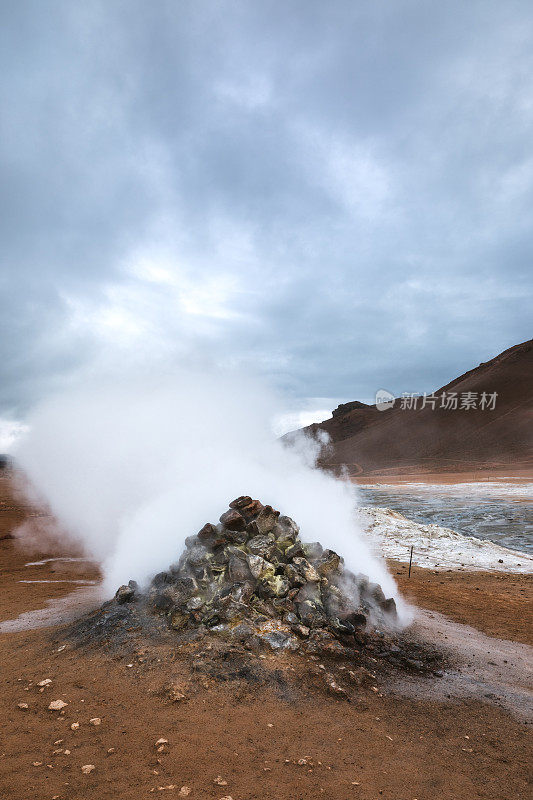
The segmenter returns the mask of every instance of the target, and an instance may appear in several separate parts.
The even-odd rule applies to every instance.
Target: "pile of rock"
[[[343,559],[335,552],[316,543],[301,542],[298,526],[292,519],[248,496],[242,496],[232,502],[217,524],[208,523],[195,535],[186,539],[186,548],[177,563],[154,577],[145,593],[133,581],[118,589],[115,598],[119,604],[143,599],[151,610],[165,615],[174,630],[200,628],[249,635],[262,633],[289,644],[300,638],[308,638],[319,632],[345,641],[367,626],[369,619],[382,624],[396,615],[394,599],[386,599],[380,586],[370,582],[366,576],[354,574],[344,567]]]

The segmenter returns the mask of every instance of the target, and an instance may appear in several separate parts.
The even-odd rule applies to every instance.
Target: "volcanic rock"
[[[267,505],[267,506],[262,507],[259,513],[249,525],[249,529],[252,534],[265,534],[272,531],[277,522],[278,517],[280,516],[280,512],[274,510],[271,506]]]
[[[128,585],[124,585],[120,586],[115,595],[117,602],[121,604],[133,601],[136,593],[139,587],[135,581],[130,580]]]
[[[304,643],[310,652],[315,648],[330,648],[334,653],[336,641],[347,642],[368,626],[369,617],[381,626],[396,616],[394,600],[386,597],[378,585],[370,583],[366,576],[349,571],[338,554],[316,542],[306,543],[301,540],[298,526],[291,518],[247,495],[231,501],[229,510],[222,514],[218,526],[208,522],[195,536],[186,537],[184,552],[168,570],[155,575],[145,593],[132,581],[118,589],[115,599],[118,604],[142,602],[153,614],[165,616],[171,629],[181,632],[202,629],[225,635],[253,649],[262,642],[274,649],[296,649]]]
[[[243,516],[238,511],[231,509],[221,515],[220,522],[224,527],[231,531],[240,531],[244,530],[246,526],[246,522]]]

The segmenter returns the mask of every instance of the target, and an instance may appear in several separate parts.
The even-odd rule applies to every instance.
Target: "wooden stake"
[[[413,553],[413,545],[411,547],[410,554],[409,571],[408,576],[410,579],[411,574],[411,570]]]

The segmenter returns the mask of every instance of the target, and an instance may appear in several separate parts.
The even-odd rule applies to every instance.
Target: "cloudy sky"
[[[295,409],[327,408],[344,399],[371,399],[381,386],[395,392],[429,390],[530,336],[533,181],[533,9],[530,2],[397,0],[87,0],[5,0],[0,28],[1,293],[0,342],[0,416],[20,421],[33,403],[106,350],[124,359],[198,360],[256,370],[291,397]]]

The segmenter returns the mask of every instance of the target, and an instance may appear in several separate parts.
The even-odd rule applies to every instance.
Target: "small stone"
[[[52,680],[48,678],[37,683],[37,686],[42,687],[44,687],[51,684],[52,682]]]
[[[179,792],[179,796],[185,797],[189,795],[191,792],[191,787],[186,786],[182,786]]]
[[[49,710],[56,711],[60,711],[68,705],[68,703],[63,701],[59,699],[51,702],[48,707]]]
[[[295,542],[294,544],[290,544],[285,550],[285,555],[287,560],[291,561],[296,558],[304,555],[304,551],[301,542]]]
[[[21,702],[19,703],[18,704],[18,708],[22,710],[26,710],[30,707],[29,706],[27,703]]]
[[[273,577],[264,579],[261,585],[266,594],[273,597],[280,598],[286,595],[290,587],[288,580],[280,575],[274,575]]]
[[[240,496],[228,504],[231,509],[241,510],[249,506],[253,502],[251,496]]]
[[[305,557],[310,561],[314,561],[320,558],[323,552],[322,546],[317,541],[312,543],[304,543],[302,546]]]
[[[277,522],[280,515],[280,512],[273,509],[270,505],[266,505],[262,509],[252,524],[255,530],[260,534],[266,534],[273,530]]]
[[[259,579],[264,579],[273,578],[275,573],[275,569],[273,565],[258,555],[247,555],[247,562],[250,570],[254,578]]]
[[[161,738],[157,740],[155,744],[155,747],[160,747],[158,746],[169,744],[168,740],[165,738]]]
[[[182,630],[187,625],[188,621],[188,616],[179,611],[176,611],[171,614],[170,621],[171,627],[175,630]]]
[[[218,533],[216,526],[210,523],[206,523],[198,533],[197,536],[199,540],[204,541],[208,541],[212,539],[217,539]]]
[[[229,530],[238,531],[243,531],[246,527],[246,522],[243,516],[236,509],[232,509],[220,515],[220,523]]]
[[[336,682],[332,675],[327,674],[326,678],[326,682],[331,693],[337,696],[347,698],[348,694],[346,690]]]
[[[228,785],[228,781],[224,780],[219,774],[214,780],[213,782],[218,785],[220,786],[224,786]]]
[[[119,604],[123,604],[129,602],[133,602],[135,594],[135,590],[131,586],[127,585],[120,586],[115,595],[115,599]]]
[[[101,723],[101,718],[93,718],[89,720],[89,723],[94,726],[99,726]]]
[[[80,728],[80,724],[79,722],[75,722],[70,725],[71,730],[76,730]]]
[[[186,699],[186,695],[181,686],[177,684],[171,684],[169,688],[168,695],[169,699],[173,702],[180,702]]]
[[[325,576],[332,572],[336,571],[339,567],[341,560],[340,556],[332,550],[325,549],[317,565],[318,572],[323,576]]]
[[[35,767],[41,766],[43,762],[39,762],[35,761],[37,762],[32,762],[32,765]]]
[[[83,765],[81,768],[82,773],[87,775],[88,774],[89,774],[96,769],[95,765],[91,764],[86,764],[88,765]]]
[[[309,582],[315,583],[320,581],[320,576],[318,572],[305,558],[301,557],[297,557],[293,559],[293,563],[304,577]]]
[[[238,583],[245,582],[253,578],[246,560],[246,555],[242,553],[242,558],[236,554],[232,553],[229,558],[228,573],[231,581]]]
[[[375,680],[375,676],[365,668],[360,666],[352,670],[348,670],[348,674],[352,681],[358,686],[369,685]]]

